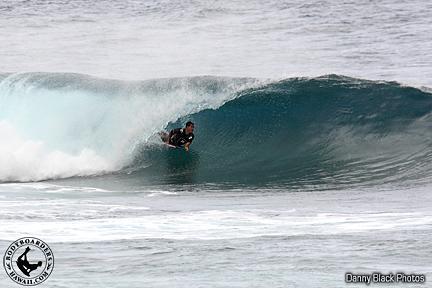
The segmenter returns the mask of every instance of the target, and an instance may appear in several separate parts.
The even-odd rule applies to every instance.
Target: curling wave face
[[[196,122],[196,138],[191,155],[187,157],[176,151],[145,147],[138,155],[138,163],[148,165],[143,174],[152,172],[154,177],[164,175],[161,179],[169,181],[212,182],[232,182],[250,184],[278,184],[304,187],[318,185],[323,189],[323,185],[332,188],[344,186],[385,184],[392,182],[429,181],[432,168],[432,95],[418,89],[400,86],[396,83],[368,81],[333,75],[310,79],[298,78],[279,81],[258,88],[246,89],[240,92],[235,99],[216,109],[208,109],[182,118],[169,127],[179,126],[188,118]]]
[[[391,82],[376,82],[333,75],[314,78],[292,78],[279,81],[265,82],[247,78],[195,77],[129,82],[98,79],[83,75],[31,73],[25,74],[3,75],[0,85],[0,132],[9,136],[0,146],[0,181],[24,181],[98,174],[117,171],[122,175],[152,182],[221,183],[259,184],[332,187],[356,185],[371,185],[395,182],[430,182],[432,151],[432,95],[425,91]],[[151,137],[159,130],[179,126],[189,119],[196,122],[196,137],[190,154],[161,146]]]
[[[237,91],[254,84],[257,80],[207,77],[179,78],[129,82],[94,78],[86,75],[54,73],[23,73],[19,74],[0,74],[0,133],[3,137],[0,143],[0,181],[34,181],[50,179],[101,174],[117,171],[130,163],[136,146],[145,141],[156,132],[164,128],[169,121],[173,121],[182,116],[204,109],[217,107],[234,96]]]

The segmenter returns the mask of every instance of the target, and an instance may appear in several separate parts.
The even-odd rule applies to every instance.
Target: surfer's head
[[[186,124],[185,130],[186,134],[190,134],[193,133],[194,129],[194,123],[190,121],[189,120]]]
[[[39,267],[42,266],[42,261],[38,261],[38,265]]]

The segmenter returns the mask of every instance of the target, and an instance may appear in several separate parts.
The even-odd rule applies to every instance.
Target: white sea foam
[[[0,81],[0,133],[2,137],[0,144],[0,181],[35,181],[47,179],[99,174],[120,169],[131,160],[135,147],[158,131],[162,130],[169,121],[175,121],[179,117],[207,108],[215,108],[234,96],[235,91],[256,84],[252,79],[248,85],[246,80],[225,79],[205,77],[189,79],[156,80],[150,83],[122,82],[97,79],[81,75],[28,73],[11,75]],[[215,90],[213,85],[220,87]],[[209,91],[207,86],[214,90]]]
[[[31,181],[63,177],[90,175],[112,170],[114,166],[92,150],[84,148],[76,154],[70,154],[57,150],[50,150],[45,147],[43,142],[39,141],[25,140],[15,131],[11,125],[4,121],[0,121],[0,134],[4,137],[0,144],[0,177],[1,181],[12,181],[16,180],[23,181]]]
[[[24,230],[29,235],[37,235],[50,242],[79,242],[102,241],[129,239],[149,239],[154,238],[177,239],[199,239],[203,240],[222,239],[245,238],[264,236],[328,235],[335,234],[347,234],[377,231],[388,231],[406,229],[423,229],[427,226],[432,224],[432,216],[414,212],[400,213],[373,213],[349,214],[333,213],[304,216],[295,215],[292,211],[279,211],[277,215],[263,211],[250,211],[208,210],[193,212],[165,213],[161,215],[151,215],[136,217],[124,217],[91,219],[68,221],[36,221],[32,222],[13,220],[1,221],[0,239],[12,240],[21,237]],[[88,218],[92,218],[84,214]]]

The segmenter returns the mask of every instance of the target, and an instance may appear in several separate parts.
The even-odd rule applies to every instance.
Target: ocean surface
[[[432,3],[423,0],[405,1],[126,1],[5,0],[0,5],[0,254],[15,240],[29,235],[48,242],[55,255],[54,272],[40,287],[348,287],[365,287],[344,282],[346,272],[426,274],[426,285],[398,284],[405,287],[426,287],[432,278],[432,244],[432,35]],[[155,134],[181,126],[190,119],[196,123],[195,138],[189,153],[164,146]],[[18,286],[1,270],[0,288]]]

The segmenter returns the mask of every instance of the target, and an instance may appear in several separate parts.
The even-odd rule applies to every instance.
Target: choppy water
[[[0,50],[2,57],[2,71],[78,72],[118,79],[141,79],[198,75],[248,76],[280,78],[295,76],[315,76],[332,73],[364,78],[395,80],[410,84],[432,86],[431,58],[432,42],[430,30],[432,15],[431,2],[422,0],[406,1],[251,1],[116,1],[109,0],[87,1],[23,1],[7,0],[1,2],[0,33],[1,37]]]
[[[367,273],[371,271],[417,273],[427,273],[427,277],[431,276],[429,256],[432,252],[430,242],[432,218],[430,188],[404,190],[386,189],[327,191],[290,191],[286,189],[246,189],[220,190],[214,187],[147,187],[134,191],[111,191],[82,187],[78,189],[76,179],[73,186],[42,184],[1,184],[1,245],[6,248],[10,240],[21,237],[23,228],[31,235],[36,235],[50,243],[56,257],[54,274],[42,285],[49,287],[172,287],[263,287],[271,285],[277,287],[345,287],[344,272],[351,271]],[[2,287],[15,287],[6,276],[3,272],[0,277]]]
[[[423,273],[432,278],[430,237],[431,233],[432,78],[431,4],[425,1],[342,2],[338,1],[281,2],[219,1],[7,1],[0,4],[0,252],[13,240],[25,236],[39,237],[50,244],[56,256],[55,270],[43,286],[56,287],[345,287],[344,272],[390,272]],[[162,147],[154,133],[182,125],[188,118],[196,122],[196,137],[190,153]],[[0,273],[0,287],[15,287],[5,273]]]

